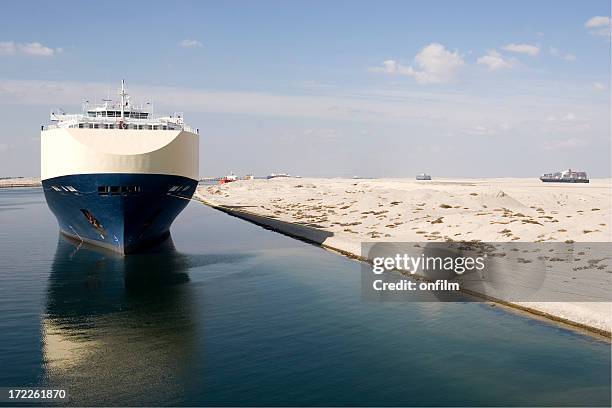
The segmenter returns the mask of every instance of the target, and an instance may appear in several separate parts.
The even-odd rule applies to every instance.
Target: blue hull
[[[168,237],[171,224],[180,212],[185,208],[195,191],[198,181],[179,176],[149,174],[78,174],[47,179],[42,182],[46,201],[57,219],[61,232],[82,241],[105,247],[123,254],[136,252],[161,241]]]

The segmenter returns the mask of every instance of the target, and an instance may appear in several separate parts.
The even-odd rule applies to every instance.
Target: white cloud
[[[396,74],[410,76],[414,78],[417,83],[422,84],[444,83],[453,80],[460,69],[465,63],[462,56],[456,51],[451,52],[445,48],[442,44],[436,43],[431,43],[421,49],[414,59],[418,68],[402,65],[394,60],[387,60],[382,63],[382,67],[370,68],[371,72],[380,72],[393,75]]]
[[[554,56],[562,59],[568,61],[572,62],[576,60],[576,56],[574,54],[561,52],[560,50],[556,48],[551,46],[550,48],[549,46],[549,53]]]
[[[16,53],[17,48],[14,42],[10,41],[8,42],[0,42],[0,55],[11,55]]]
[[[566,53],[562,58],[567,61],[568,61],[572,62],[576,60],[576,56],[575,55],[570,53]]]
[[[592,34],[596,35],[609,36],[612,25],[612,22],[609,16],[595,16],[590,19],[585,23],[585,27],[591,29],[589,32]]]
[[[538,46],[529,44],[519,44],[511,43],[502,47],[504,50],[517,53],[527,54],[533,56],[539,55],[540,48]]]
[[[487,125],[481,124],[476,125],[469,128],[464,131],[468,134],[480,136],[489,135],[498,135],[508,131],[513,127],[507,122],[502,122],[498,124],[491,123]]]
[[[386,73],[391,75],[396,74],[408,75],[412,75],[414,71],[413,71],[412,67],[407,67],[402,65],[398,62],[394,60],[386,60],[381,63],[382,67],[377,67],[369,68],[369,71],[374,72]]]
[[[513,66],[511,62],[503,57],[500,53],[495,50],[489,50],[487,54],[478,58],[477,61],[478,64],[486,65],[491,71],[501,69],[505,69],[510,68]]]
[[[605,26],[610,26],[611,21],[610,17],[606,16],[595,16],[588,20],[584,25],[588,28],[593,28]]]
[[[336,129],[328,128],[322,128],[320,129],[307,129],[303,131],[304,136],[314,137],[321,139],[334,139],[339,137],[339,133]]]
[[[564,92],[559,95],[524,93],[514,95],[500,94],[485,96],[468,94],[446,93],[438,89],[431,91],[402,91],[395,89],[354,89],[349,91],[297,94],[216,90],[157,86],[130,86],[128,90],[136,101],[155,100],[159,112],[175,110],[182,106],[194,115],[198,113],[236,115],[254,117],[293,118],[340,121],[347,121],[351,123],[406,124],[441,130],[456,129],[470,129],[473,134],[503,131],[502,123],[511,123],[513,131],[535,134],[549,134],[573,136],[579,132],[590,134],[606,132],[609,121],[609,106],[597,101],[580,100],[570,93]],[[81,98],[93,95],[107,95],[108,83],[23,80],[7,80],[0,78],[0,104],[53,107],[62,106],[78,111]],[[311,129],[338,129],[332,123],[325,125],[313,125]],[[573,121],[560,119],[570,111],[577,119]],[[556,115],[557,121],[543,121],[549,115]],[[596,129],[585,129],[587,123],[595,124]],[[322,132],[324,136],[331,137],[333,132]],[[474,128],[480,125],[487,129]]]
[[[20,51],[25,54],[37,56],[53,56],[56,50],[45,46],[38,42],[29,43],[21,44],[19,46]]]
[[[203,46],[203,45],[200,41],[191,39],[183,39],[179,44],[181,47],[186,48],[198,48]]]
[[[543,147],[547,150],[573,149],[576,148],[588,146],[588,142],[586,140],[575,138],[568,138],[570,139],[558,140],[546,143]]]
[[[593,84],[593,88],[597,91],[603,91],[607,88],[606,87],[603,83],[599,82],[594,82]]]
[[[4,42],[0,42],[0,55],[9,55],[22,54],[34,56],[39,56],[48,57],[52,56],[56,53],[62,52],[62,48],[55,48],[55,49],[45,46],[39,42],[21,43],[17,43],[13,41],[6,41]]]
[[[476,135],[485,135],[490,133],[490,131],[486,126],[480,125],[478,125],[468,130],[468,134],[469,133]]]
[[[568,113],[562,117],[562,120],[567,121],[571,121],[576,120],[576,116],[572,113]]]

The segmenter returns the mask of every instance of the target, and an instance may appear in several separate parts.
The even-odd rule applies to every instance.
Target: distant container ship
[[[198,183],[199,163],[199,132],[186,125],[181,114],[154,118],[148,110],[131,104],[121,81],[120,102],[114,103],[107,99],[104,104],[92,106],[85,103],[82,114],[51,113],[49,125],[41,129],[41,177],[46,201],[57,219],[61,232],[78,240],[105,247],[123,254],[134,252],[167,237],[173,221],[189,202]]]
[[[292,176],[286,173],[271,173],[266,177],[267,179],[280,178],[288,178],[292,177]]]
[[[543,174],[540,178],[541,182],[552,182],[575,183],[590,183],[586,172],[578,171],[574,171],[570,169],[565,171],[552,173]]]

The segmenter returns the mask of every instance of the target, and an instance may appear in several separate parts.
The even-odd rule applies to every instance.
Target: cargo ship
[[[421,173],[416,176],[416,180],[420,181],[431,180],[431,175],[425,173]]]
[[[270,173],[266,178],[266,179],[283,178],[302,178],[299,176],[293,176],[287,173]]]
[[[106,99],[101,105],[84,104],[81,114],[67,114],[62,111],[51,112],[50,123],[41,129],[41,179],[46,200],[50,209],[57,219],[61,233],[80,241],[104,247],[122,254],[136,252],[167,238],[173,221],[189,202],[197,186],[199,169],[199,131],[186,125],[182,113],[167,116],[153,117],[147,105],[132,105],[122,80],[117,103]]]
[[[589,183],[589,179],[586,172],[580,171],[574,171],[570,169],[565,171],[552,173],[543,174],[539,179],[543,182],[552,182],[575,183]]]

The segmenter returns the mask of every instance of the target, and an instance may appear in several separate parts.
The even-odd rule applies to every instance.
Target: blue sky
[[[435,1],[359,2],[353,1],[127,2],[88,3],[84,2],[12,2],[3,5],[4,24],[0,28],[0,100],[4,129],[0,134],[0,175],[36,175],[39,170],[38,132],[53,107],[78,110],[82,99],[100,99],[116,92],[118,81],[124,77],[135,100],[153,100],[157,111],[184,111],[189,123],[201,129],[201,174],[288,172],[314,176],[365,176],[410,177],[423,170],[439,176],[530,176],[567,167],[584,169],[594,176],[610,177],[610,2],[609,1]]]

